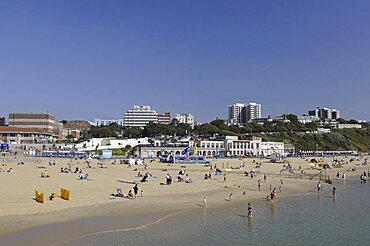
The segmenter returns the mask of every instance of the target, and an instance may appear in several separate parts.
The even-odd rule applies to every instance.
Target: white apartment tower
[[[231,123],[238,124],[245,123],[249,122],[254,119],[261,118],[261,104],[253,103],[254,102],[246,104],[242,103],[237,103],[228,106],[229,122]]]
[[[246,110],[246,114],[245,112],[246,118],[246,122],[250,122],[251,120],[261,118],[261,104],[253,103],[249,103],[245,108]]]
[[[158,123],[158,115],[156,111],[152,110],[150,106],[142,105],[134,105],[134,107],[126,112],[124,115],[124,126],[131,127],[135,126],[140,127],[145,127],[149,122]]]
[[[245,118],[243,114],[243,109],[244,109],[246,105],[243,103],[234,103],[236,104],[229,105],[228,108],[229,122],[235,124],[243,123],[245,122]]]
[[[339,110],[323,107],[317,107],[316,109],[308,111],[308,115],[310,116],[314,116],[319,118],[322,120],[335,120],[340,118],[340,112]]]
[[[191,114],[177,114],[176,113],[175,118],[179,123],[182,123],[189,124],[193,129],[195,125],[195,120],[193,115]]]

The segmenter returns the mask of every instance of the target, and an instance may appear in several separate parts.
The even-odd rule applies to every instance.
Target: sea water
[[[168,214],[145,225],[129,228],[110,230],[87,235],[56,244],[58,245],[158,245],[370,245],[370,183],[362,184],[356,180],[349,180],[336,182],[337,192],[335,199],[329,189],[318,195],[315,191],[279,199],[274,203],[267,201],[253,202],[255,212],[252,219],[246,218],[248,197],[240,205],[225,201],[225,206],[221,208],[202,208],[192,211]]]

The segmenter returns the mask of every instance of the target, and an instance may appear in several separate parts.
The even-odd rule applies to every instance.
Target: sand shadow
[[[204,208],[205,206],[201,204],[197,204],[197,206],[202,207]]]

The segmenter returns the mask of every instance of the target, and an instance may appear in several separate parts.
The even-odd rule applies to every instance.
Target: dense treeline
[[[114,123],[108,126],[94,126],[88,131],[83,134],[83,140],[89,139],[95,137],[137,138],[142,137],[171,136],[187,136],[189,135],[202,137],[223,136],[238,136],[243,139],[248,135],[258,135],[269,141],[282,141],[293,144],[297,150],[349,150],[370,151],[370,129],[368,124],[363,124],[363,129],[333,129],[331,133],[325,134],[316,134],[312,133],[319,127],[317,123],[303,124],[299,122],[297,116],[293,115],[285,115],[286,119],[290,120],[290,123],[286,123],[277,121],[268,122],[263,125],[254,123],[247,124],[240,126],[233,125],[229,126],[222,120],[218,119],[205,124],[197,125],[193,129],[187,124],[180,123],[175,119],[168,125],[164,125],[152,123],[147,124],[144,128],[134,127],[121,127]],[[340,123],[357,123],[355,120],[347,121],[340,119]]]

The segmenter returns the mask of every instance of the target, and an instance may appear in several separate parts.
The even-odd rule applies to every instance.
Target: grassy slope
[[[294,145],[297,150],[316,150],[316,143],[319,150],[355,150],[363,152],[370,152],[370,129],[368,128],[366,129],[348,129],[336,130],[330,133],[326,134],[310,134],[288,133],[278,133],[270,135],[259,135],[266,141],[282,141],[286,143],[290,143]]]

